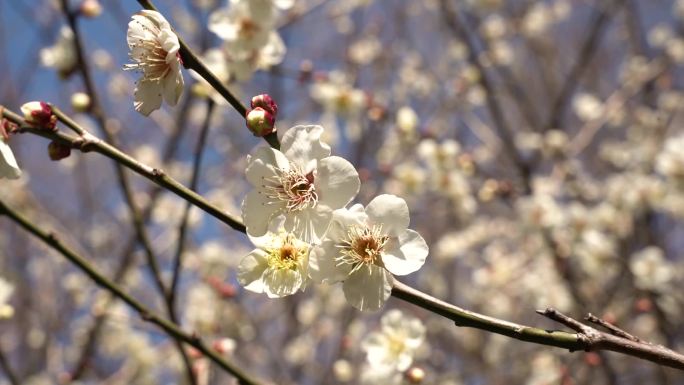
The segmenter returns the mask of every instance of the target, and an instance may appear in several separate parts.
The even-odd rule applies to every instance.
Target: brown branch
[[[576,320],[552,308],[548,308],[544,310],[537,310],[538,313],[550,319],[560,323],[576,331],[578,339],[583,345],[582,350],[587,351],[596,351],[605,350],[617,352],[644,359],[662,365],[682,370],[684,370],[684,356],[663,346],[629,338],[599,331]],[[627,333],[628,336],[633,337]]]

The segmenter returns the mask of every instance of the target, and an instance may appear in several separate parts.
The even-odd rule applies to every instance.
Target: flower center
[[[286,209],[289,211],[299,211],[316,206],[318,199],[318,195],[315,190],[314,181],[314,173],[310,172],[306,174],[294,167],[287,171],[278,170],[280,175],[264,180],[270,184],[263,184],[267,197],[276,201],[286,202]]]
[[[268,250],[268,266],[273,269],[283,269],[296,270],[298,265],[306,255],[308,248],[304,243],[298,242],[296,237],[293,234],[289,233],[281,236],[281,244],[278,246]]]
[[[383,266],[381,256],[389,237],[382,234],[382,226],[374,226],[370,228],[363,226],[350,226],[345,238],[336,246],[341,249],[340,253],[336,258],[336,262],[337,266],[348,264],[353,265],[351,273],[364,266],[368,266],[372,264],[379,266]]]
[[[162,48],[158,41],[141,39],[135,44],[134,49],[130,55],[131,59],[137,63],[128,64],[124,65],[124,70],[137,70],[142,72],[145,80],[155,81],[159,81],[167,75],[171,68],[166,59],[168,52]],[[134,55],[137,50],[138,54]]]

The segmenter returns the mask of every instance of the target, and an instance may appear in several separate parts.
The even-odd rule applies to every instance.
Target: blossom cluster
[[[321,283],[342,283],[345,296],[349,303],[361,310],[379,310],[392,292],[393,275],[406,275],[416,271],[424,264],[428,251],[427,243],[417,232],[408,229],[409,211],[406,202],[397,196],[384,194],[376,197],[365,207],[359,203],[347,208],[360,189],[359,175],[352,164],[340,157],[331,155],[331,148],[321,140],[322,126],[299,126],[287,130],[282,137],[280,150],[261,146],[247,159],[246,178],[254,188],[246,197],[242,205],[242,216],[251,240],[258,247],[240,263],[238,279],[246,289],[273,297],[282,297],[304,289],[310,280]]]

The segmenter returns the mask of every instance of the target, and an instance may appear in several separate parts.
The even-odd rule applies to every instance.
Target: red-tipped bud
[[[263,137],[275,131],[275,116],[262,107],[257,107],[247,111],[246,121],[246,125],[253,134],[258,137]]]
[[[426,376],[426,374],[425,370],[419,367],[412,367],[405,372],[405,376],[409,383],[414,384],[421,384],[424,380]]]
[[[25,122],[29,125],[38,128],[42,128],[52,130],[56,130],[57,117],[53,114],[52,109],[48,103],[34,101],[32,102],[28,102],[21,106],[21,110],[24,115]]]
[[[69,156],[71,152],[71,148],[67,145],[60,143],[56,141],[51,141],[48,146],[48,155],[52,161],[58,161],[65,158]]]
[[[278,107],[275,101],[267,94],[259,94],[261,95],[254,96],[251,100],[251,108],[254,109],[260,107],[269,112],[275,120],[278,111]]]

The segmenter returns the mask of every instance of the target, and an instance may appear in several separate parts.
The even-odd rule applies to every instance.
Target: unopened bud
[[[90,107],[91,100],[88,94],[81,92],[75,92],[71,97],[71,101],[72,107],[75,111],[80,112],[87,112]]]
[[[56,141],[51,141],[48,146],[48,155],[52,161],[58,161],[65,158],[69,156],[71,152],[71,148],[67,145]]]
[[[81,4],[80,11],[82,15],[89,18],[93,18],[99,16],[102,12],[102,7],[98,0],[84,0]]]
[[[419,367],[412,367],[405,372],[405,376],[409,383],[414,384],[421,384],[424,380],[426,375],[425,370]]]
[[[265,136],[275,131],[275,119],[273,115],[262,107],[257,107],[247,112],[246,121],[247,126],[252,133],[256,136],[261,137]]]
[[[260,107],[269,112],[275,120],[278,111],[278,107],[275,101],[267,94],[259,94],[261,95],[254,96],[251,101],[251,108],[254,109]]]
[[[34,101],[32,102],[28,102],[21,106],[21,110],[24,115],[25,122],[30,125],[37,128],[42,128],[52,130],[56,130],[57,117],[53,114],[52,109],[48,103]]]
[[[212,345],[213,347],[218,353],[228,355],[232,354],[235,350],[236,344],[235,340],[228,338],[225,338],[214,341]]]

